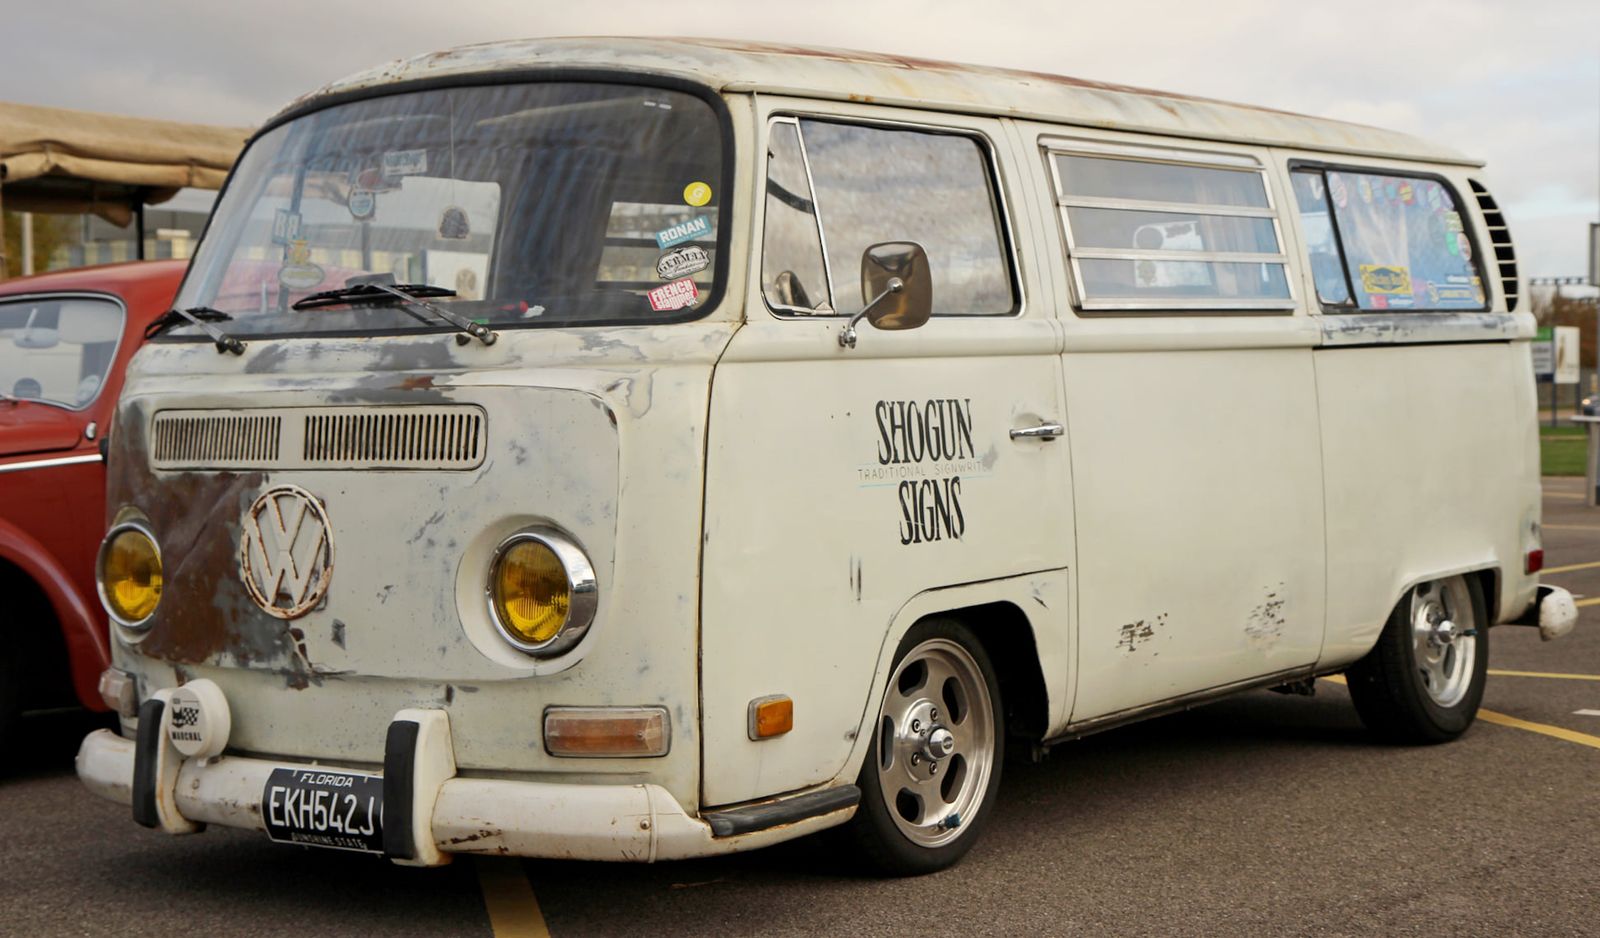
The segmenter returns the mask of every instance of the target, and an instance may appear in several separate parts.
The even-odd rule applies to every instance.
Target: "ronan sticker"
[[[1367,265],[1359,265],[1363,291],[1370,295],[1378,294],[1389,295],[1408,295],[1412,293],[1411,281],[1408,268],[1399,266]]]
[[[693,219],[679,223],[656,233],[656,238],[659,248],[664,249],[683,242],[694,240],[712,233],[712,225],[707,215],[700,215]]]
[[[670,311],[692,306],[698,298],[698,288],[691,278],[676,280],[649,291],[647,295],[652,309],[656,311]]]
[[[686,276],[706,269],[710,263],[710,257],[705,249],[697,245],[688,245],[672,249],[658,258],[655,269],[659,277],[664,280],[671,280]]]

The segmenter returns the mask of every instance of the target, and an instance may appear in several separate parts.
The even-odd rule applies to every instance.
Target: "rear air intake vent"
[[[397,469],[454,470],[474,468],[482,464],[487,446],[487,423],[484,411],[475,405],[433,405],[410,407],[273,408],[270,412],[206,410],[158,412],[153,421],[151,463],[155,469]]]
[[[1487,226],[1496,261],[1508,311],[1516,311],[1518,302],[1518,274],[1513,243],[1507,226],[1496,202],[1484,186],[1475,180],[1468,180],[1477,198]]]

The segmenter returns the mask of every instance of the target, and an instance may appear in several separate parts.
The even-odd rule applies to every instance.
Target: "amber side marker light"
[[[750,701],[748,716],[748,735],[751,740],[760,740],[785,734],[793,730],[793,700],[785,695],[775,695]]]
[[[670,723],[664,707],[550,707],[544,713],[544,738],[546,751],[552,756],[602,758],[611,757],[657,757],[666,755],[670,749]]]

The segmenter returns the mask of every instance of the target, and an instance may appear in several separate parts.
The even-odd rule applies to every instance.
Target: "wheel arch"
[[[1069,669],[1074,651],[1072,630],[1068,624],[1070,591],[1066,569],[935,589],[919,593],[901,607],[886,632],[854,745],[835,782],[854,782],[871,743],[876,718],[900,643],[913,628],[929,619],[947,617],[960,620],[974,632],[994,666],[1007,718],[1008,735],[1042,739],[1066,720],[1073,688]]]
[[[50,613],[64,649],[66,673],[79,703],[94,710],[106,709],[97,692],[98,675],[110,664],[106,626],[89,602],[75,587],[70,576],[57,559],[23,531],[0,519],[0,589],[33,590],[43,599],[42,610]]]

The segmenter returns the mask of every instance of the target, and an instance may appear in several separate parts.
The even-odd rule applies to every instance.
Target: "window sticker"
[[[286,209],[278,209],[274,215],[273,227],[271,237],[273,243],[288,246],[290,242],[299,237],[301,226],[301,215]]]
[[[696,181],[687,185],[683,192],[684,203],[694,207],[700,207],[708,204],[712,196],[712,189],[707,183]]]
[[[438,234],[441,239],[452,240],[465,240],[470,236],[471,232],[469,221],[465,211],[458,206],[449,206],[442,213],[438,228]]]
[[[671,249],[657,260],[655,268],[658,276],[663,280],[671,280],[690,275],[705,269],[710,265],[710,254],[703,248],[697,245],[689,245]]]
[[[682,278],[651,290],[647,294],[652,310],[657,311],[670,311],[692,306],[698,298],[698,288],[691,278]]]
[[[349,194],[347,202],[347,207],[353,218],[359,221],[371,220],[375,214],[376,202],[376,193],[369,189],[352,189]]]
[[[1363,289],[1369,294],[1410,294],[1412,290],[1408,268],[1397,266],[1371,265],[1360,265],[1360,272]]]
[[[673,225],[656,233],[655,237],[659,248],[663,250],[683,242],[694,240],[712,233],[712,225],[707,215],[700,215],[693,219]]]
[[[412,149],[410,150],[388,151],[382,155],[382,176],[391,178],[398,176],[424,174],[428,171],[427,149]]]
[[[286,288],[300,290],[312,288],[321,284],[325,275],[323,269],[311,262],[308,241],[304,239],[297,239],[289,242],[285,265],[278,271],[278,282]]]

